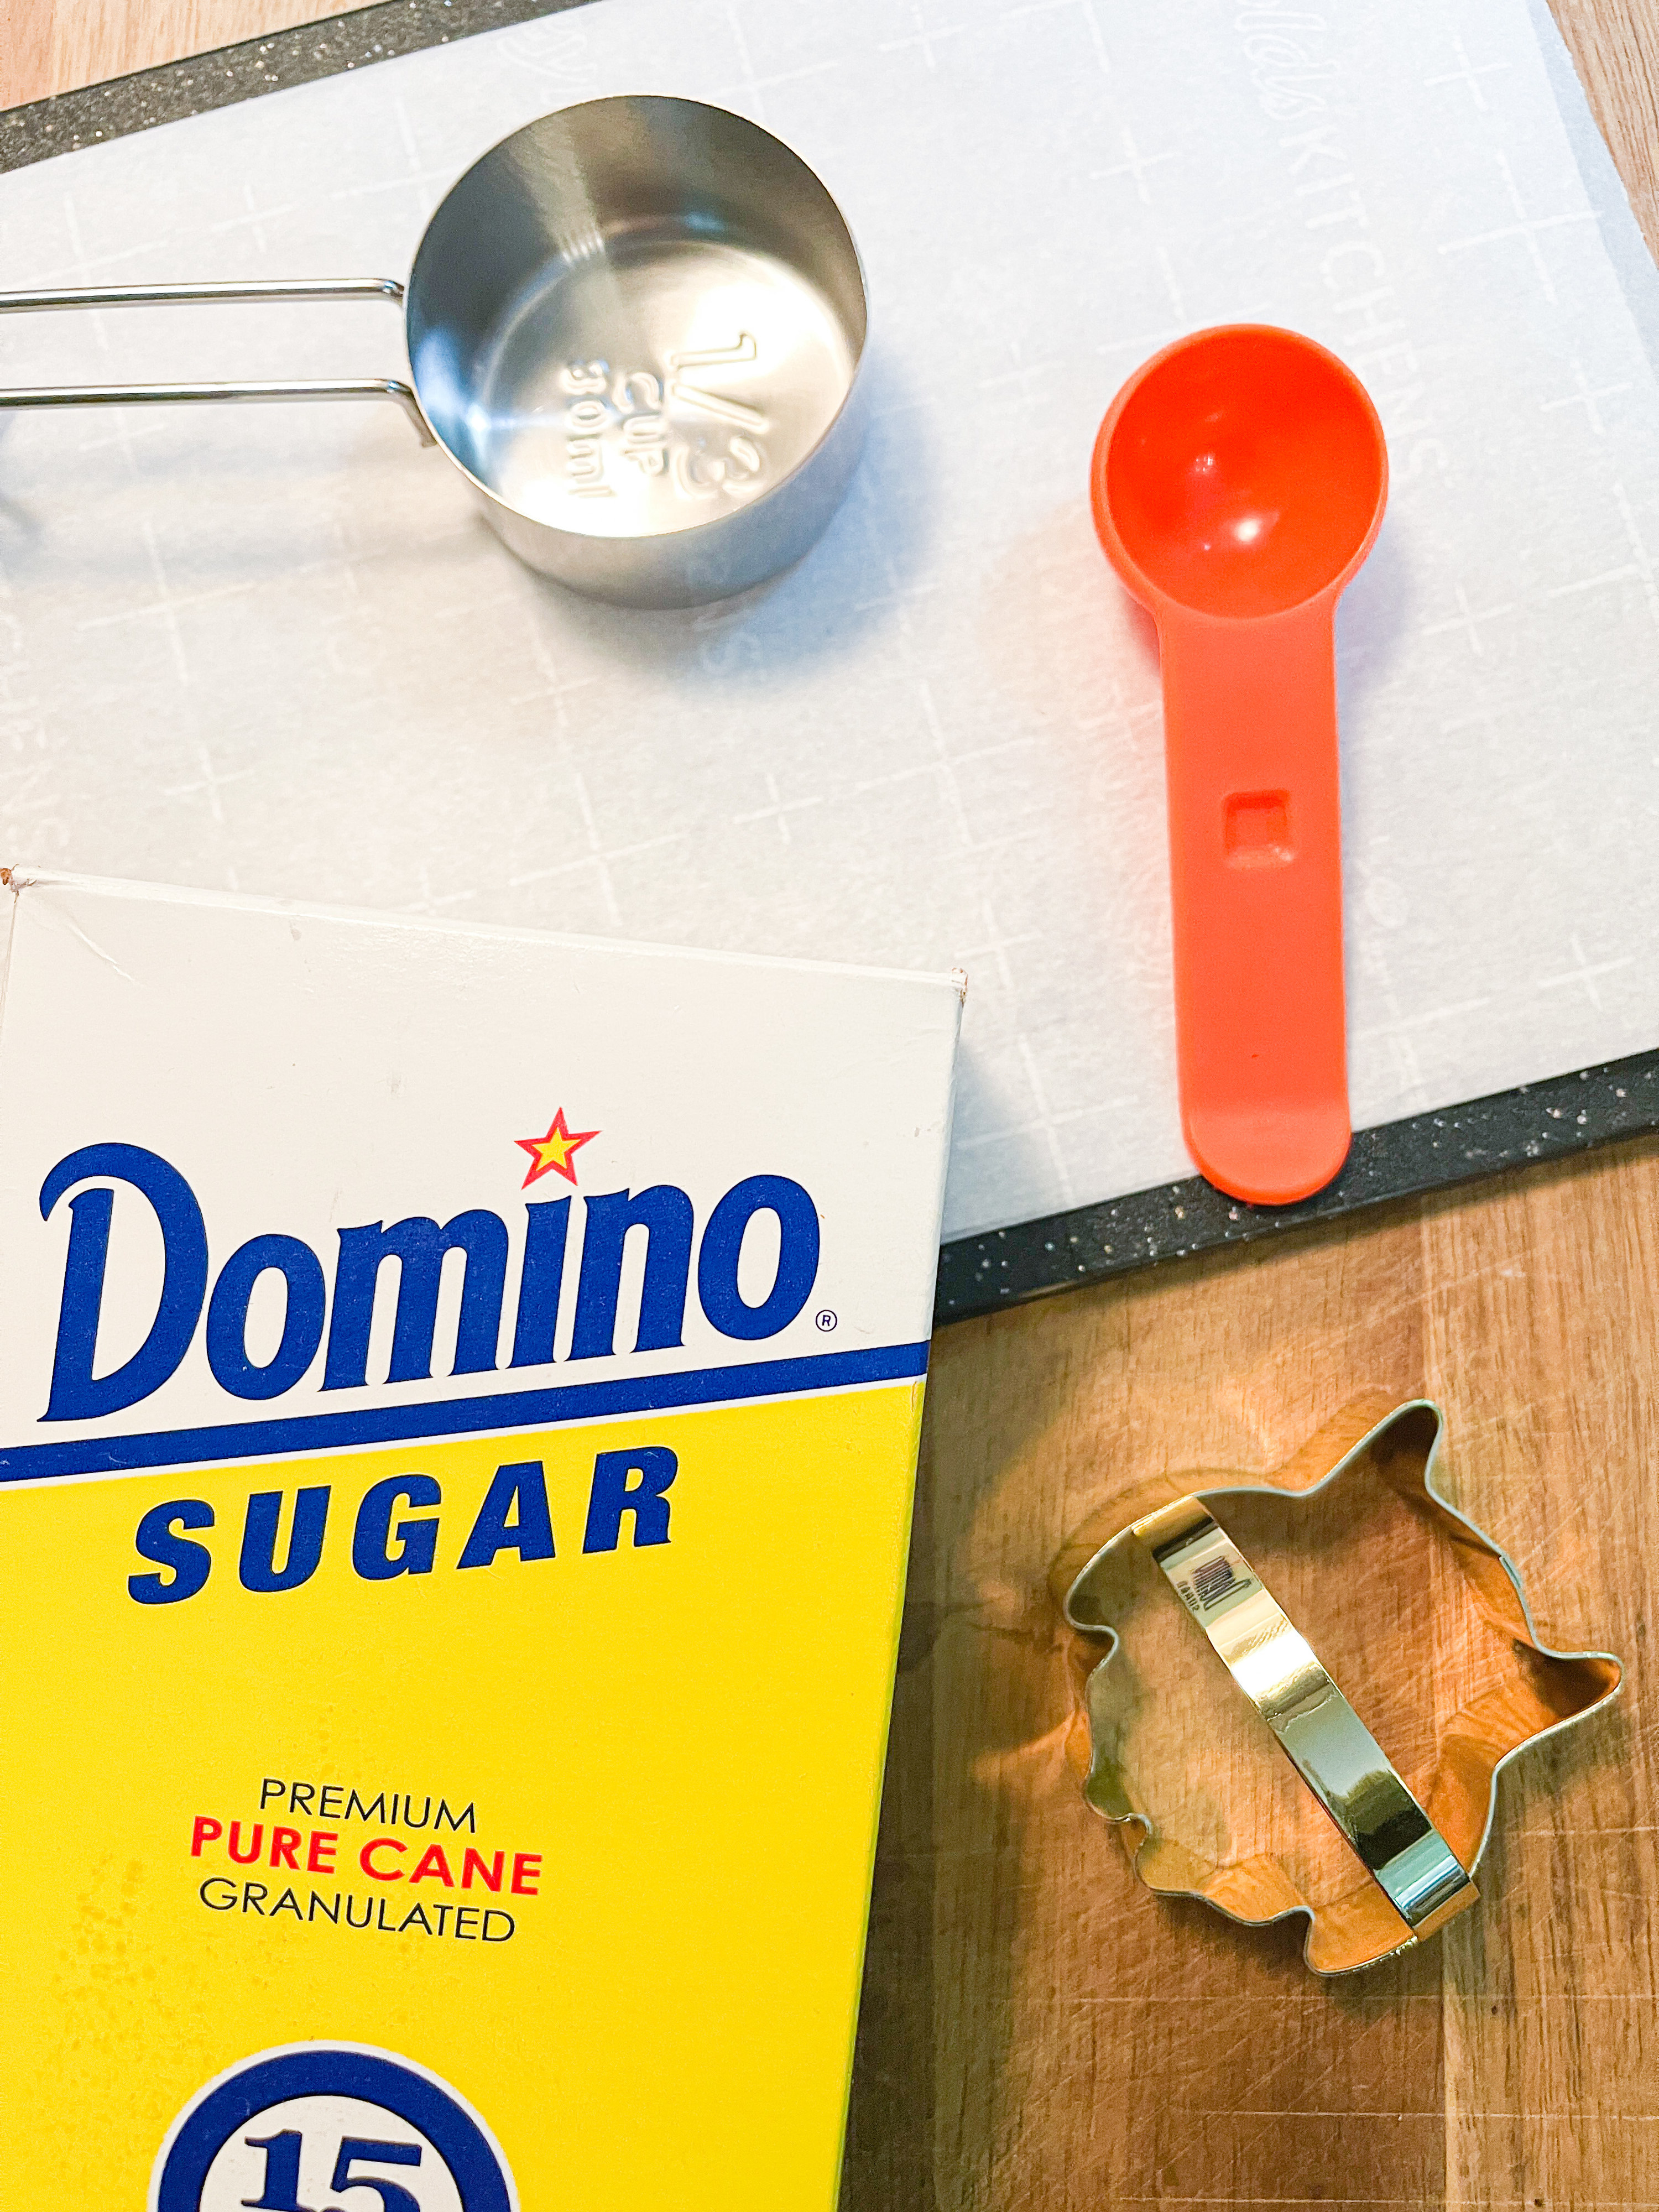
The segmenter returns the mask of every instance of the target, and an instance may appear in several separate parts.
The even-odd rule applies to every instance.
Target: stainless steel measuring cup
[[[634,95],[586,102],[529,123],[482,156],[444,196],[422,234],[406,287],[393,279],[76,289],[0,295],[0,311],[230,301],[381,299],[404,303],[410,377],[0,390],[0,407],[388,398],[469,478],[498,535],[530,567],[585,593],[635,606],[682,606],[728,596],[772,577],[810,549],[842,499],[863,442],[860,377],[867,327],[867,295],[855,244],[836,204],[810,167],[771,135],[734,113],[691,100]]]

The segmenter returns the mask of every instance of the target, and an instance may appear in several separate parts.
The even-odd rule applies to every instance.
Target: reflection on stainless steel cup
[[[799,158],[753,123],[702,102],[630,95],[588,102],[532,122],[481,157],[441,201],[419,245],[406,290],[393,279],[83,289],[0,295],[0,310],[210,301],[376,297],[404,301],[410,378],[0,391],[0,406],[392,398],[473,483],[492,527],[526,564],[585,593],[636,606],[679,606],[725,597],[763,582],[805,554],[842,500],[862,445],[860,371],[868,321],[865,280],[848,227],[823,185]]]

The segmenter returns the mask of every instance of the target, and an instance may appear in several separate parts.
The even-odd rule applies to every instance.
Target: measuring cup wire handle
[[[401,406],[424,447],[436,444],[410,384],[396,378],[364,378],[338,381],[304,380],[71,387],[27,387],[0,391],[0,410],[23,410],[53,406],[133,405],[204,403],[242,403],[392,399]]]
[[[0,390],[0,409],[80,405],[391,399],[401,406],[424,447],[436,443],[409,382],[388,377],[322,380],[203,382],[129,386],[40,387]],[[213,283],[198,285],[130,286],[33,290],[0,295],[0,313],[118,307],[232,302],[379,300],[401,305],[404,286],[394,278],[305,279],[269,283]]]
[[[115,307],[274,301],[385,300],[395,304],[402,303],[405,291],[401,281],[388,278],[299,279],[274,282],[215,281],[196,285],[145,285],[37,289],[0,295],[0,313]]]

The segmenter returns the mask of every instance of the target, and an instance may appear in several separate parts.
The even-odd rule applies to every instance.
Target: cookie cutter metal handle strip
[[[337,380],[226,381],[132,386],[0,388],[0,409],[88,405],[308,400],[392,399],[401,405],[424,446],[435,443],[410,385],[401,379],[387,377]],[[128,286],[35,290],[0,295],[0,313],[80,308],[251,301],[383,300],[401,306],[404,287],[396,279],[315,280],[262,283],[226,282],[194,285]]]
[[[1133,1524],[1155,1561],[1323,1808],[1417,1938],[1427,1936],[1476,1899],[1476,1886],[1315,1654],[1201,1502],[1189,1496]]]

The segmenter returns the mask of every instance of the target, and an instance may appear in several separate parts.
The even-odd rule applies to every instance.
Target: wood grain
[[[1659,1361],[1651,1316],[1659,1285],[1659,1149],[1648,1143],[1561,1173],[1514,1178],[1462,1201],[1417,1204],[1380,1226],[1336,1231],[954,1328],[937,1340],[913,1587],[895,1721],[848,2178],[848,2207],[1066,2208],[1138,2203],[1613,2205],[1659,2203],[1659,2015],[1648,1899],[1655,1894],[1656,1814],[1648,1667]],[[1085,1810],[1063,1753],[1072,1685],[1044,1569],[1075,1524],[1149,1475],[1207,1466],[1268,1471],[1365,1385],[1437,1397],[1448,1409],[1451,1494],[1524,1565],[1541,1632],[1556,1644],[1610,1644],[1631,1662],[1626,1697],[1608,1717],[1531,1753],[1504,1778],[1478,1909],[1421,1953],[1346,1983],[1317,1984],[1301,1964],[1301,1929],[1237,1929],[1202,1907],[1155,1900],[1134,1881],[1112,1831]],[[1413,1585],[1376,1577],[1371,1644],[1396,1636],[1401,1677],[1421,1666]],[[1188,1747],[1195,1769],[1221,1754],[1209,1743]],[[1369,1701],[1389,1710],[1380,1670]]]
[[[26,104],[47,96],[263,34],[350,11],[364,0],[0,0],[0,108]]]
[[[1552,0],[1553,12],[1617,164],[1650,250],[1659,256],[1659,14],[1651,0]]]
[[[1659,1414],[1659,1144],[1646,1142],[1444,1200],[953,1328],[937,1341],[879,1850],[844,2195],[848,2212],[1088,2212],[1123,2205],[1659,2207],[1659,1972],[1651,1907],[1659,1888],[1659,1743],[1651,1692]],[[1628,1663],[1626,1695],[1611,1716],[1530,1753],[1504,1778],[1478,1908],[1419,1953],[1347,1983],[1320,1984],[1304,1968],[1298,1925],[1243,1930],[1200,1905],[1156,1900],[1134,1881],[1112,1832],[1085,1808],[1064,1753],[1073,1696],[1064,1637],[1044,1577],[1068,1534],[1152,1477],[1202,1466],[1267,1471],[1366,1386],[1437,1398],[1448,1410],[1452,1496],[1521,1563],[1547,1640],[1611,1647]],[[3,0],[0,101],[15,101],[335,11],[313,0]],[[1559,19],[1651,244],[1659,248],[1659,18],[1652,0],[1557,0]],[[1413,1633],[1414,1590],[1374,1576],[1370,1646]]]

